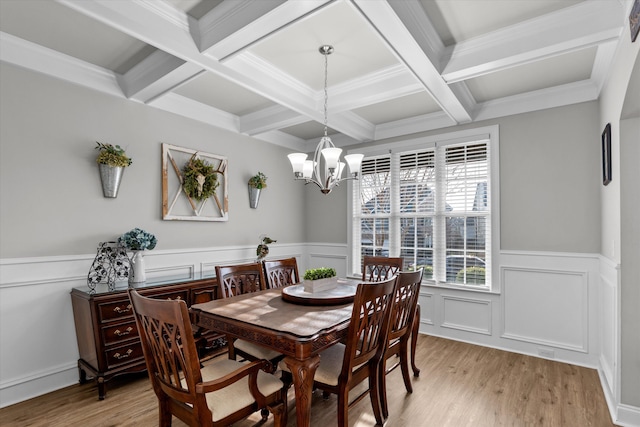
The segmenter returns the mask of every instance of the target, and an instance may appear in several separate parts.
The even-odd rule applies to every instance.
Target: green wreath
[[[218,186],[217,172],[212,165],[201,159],[196,158],[194,154],[186,164],[183,169],[183,188],[186,194],[191,198],[200,201],[204,200],[212,196],[215,192]]]

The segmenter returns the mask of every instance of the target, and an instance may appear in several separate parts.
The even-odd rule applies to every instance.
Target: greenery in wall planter
[[[125,150],[118,145],[97,142],[96,148],[100,151],[95,161],[98,163],[103,192],[104,197],[111,198],[117,197],[117,195],[124,169],[132,164],[132,159],[126,155]]]
[[[248,180],[248,185],[250,202],[250,206],[253,210],[257,208],[261,190],[267,187],[266,180],[267,182],[267,176],[261,172],[259,172]]]
[[[262,172],[258,172],[258,173],[250,178],[248,182],[248,185],[253,188],[259,189],[263,189],[267,187],[267,186],[266,182],[268,178]]]
[[[114,167],[129,167],[132,163],[132,159],[127,156],[124,149],[123,149],[118,145],[107,144],[96,142],[97,144],[96,149],[100,150],[99,154],[96,159],[97,164],[102,164]]]
[[[183,169],[183,188],[186,194],[191,198],[200,201],[204,200],[212,196],[215,192],[219,184],[217,177],[217,173],[213,166],[204,160],[199,158],[194,154],[186,164]]]

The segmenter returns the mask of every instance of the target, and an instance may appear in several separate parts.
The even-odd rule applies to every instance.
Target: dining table
[[[283,360],[292,374],[296,408],[297,426],[305,427],[310,425],[311,404],[314,375],[320,361],[319,353],[337,343],[346,336],[352,312],[353,300],[357,286],[361,281],[345,279],[340,279],[335,289],[316,293],[306,292],[301,284],[280,288],[263,290],[191,306],[190,310],[194,323],[199,327],[221,332],[232,338],[246,340],[279,352],[285,356]]]

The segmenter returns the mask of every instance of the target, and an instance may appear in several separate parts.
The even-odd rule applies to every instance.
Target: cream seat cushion
[[[276,351],[265,348],[251,342],[241,339],[237,339],[233,345],[235,348],[244,352],[250,354],[259,359],[271,360],[277,357],[282,356],[282,354]]]
[[[314,376],[314,380],[325,384],[334,386],[338,385],[338,381],[344,359],[345,345],[338,343],[324,350],[319,354],[320,362]],[[280,362],[279,366],[282,371],[291,372],[284,362]]]
[[[219,420],[237,411],[254,403],[255,401],[249,390],[249,378],[248,376],[220,390],[208,393],[206,395],[207,404],[213,415],[212,419],[215,421]],[[247,363],[226,359],[222,359],[201,368],[202,377],[204,382],[218,379],[241,368]],[[276,377],[263,371],[259,371],[257,379],[258,388],[265,397],[282,389],[283,385],[281,381]],[[187,387],[183,379],[182,384],[185,388]]]

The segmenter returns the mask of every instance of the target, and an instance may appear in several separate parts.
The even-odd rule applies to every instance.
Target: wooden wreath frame
[[[163,220],[217,221],[228,221],[227,168],[228,162],[226,157],[195,150],[162,143],[162,210]],[[186,194],[182,185],[184,180],[182,169],[192,156],[204,160],[213,165],[218,176],[219,185],[214,194],[210,197],[199,202]]]

